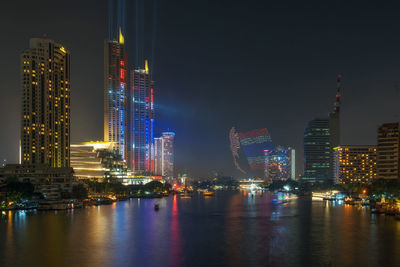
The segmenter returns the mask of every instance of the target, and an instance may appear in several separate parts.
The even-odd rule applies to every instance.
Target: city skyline
[[[239,13],[241,5],[234,1],[226,12],[221,4],[187,4],[179,8],[172,2],[171,7],[159,2],[159,42],[164,44],[156,49],[155,80],[158,91],[155,97],[161,103],[155,108],[161,110],[159,121],[165,121],[165,125],[156,125],[158,133],[168,128],[178,133],[175,150],[177,171],[185,169],[196,175],[203,176],[211,169],[216,169],[228,174],[239,175],[232,162],[227,133],[233,125],[241,132],[256,128],[267,127],[277,144],[293,146],[296,150],[298,159],[302,157],[302,135],[307,121],[314,117],[325,117],[331,111],[335,86],[333,79],[338,73],[343,73],[342,144],[376,144],[376,127],[380,124],[399,120],[397,64],[398,60],[395,47],[399,43],[390,25],[399,25],[388,8],[376,9],[372,6],[365,6],[365,13],[352,17],[353,5],[340,12],[317,5],[305,12],[329,14],[326,18],[316,16],[301,23],[299,32],[307,35],[303,38],[290,23],[294,21],[289,15],[294,13],[294,7],[287,9],[277,4],[273,7],[283,13],[288,22],[278,21],[279,29],[269,28],[248,33],[244,30],[259,19],[254,18],[236,30],[234,16]],[[102,139],[102,106],[94,103],[102,103],[102,47],[106,34],[106,0],[102,6],[89,1],[82,4],[72,1],[67,11],[77,8],[77,20],[67,23],[62,21],[59,15],[52,17],[52,25],[44,23],[48,17],[33,20],[32,25],[26,25],[32,16],[24,12],[7,12],[16,15],[15,31],[6,28],[6,21],[13,21],[9,15],[2,13],[3,30],[14,42],[1,44],[1,55],[7,63],[7,67],[1,67],[0,90],[4,97],[0,100],[4,129],[0,137],[0,158],[7,158],[9,163],[17,162],[18,152],[19,112],[18,100],[20,96],[18,57],[31,37],[43,37],[43,33],[47,33],[48,38],[63,44],[71,50],[72,60],[71,80],[73,87],[71,106],[72,142]],[[379,35],[385,42],[369,39],[370,32],[362,23],[371,13],[375,14],[372,33]],[[250,18],[250,13],[266,7],[260,4],[255,7],[244,6],[243,16]],[[320,22],[311,36],[306,30],[310,21]],[[52,13],[48,6],[39,12],[38,8],[28,3],[28,7],[42,14]],[[274,38],[281,36],[278,29],[289,33],[290,37],[273,42]],[[245,53],[236,61],[234,55],[243,45]],[[224,22],[218,20],[217,12],[225,12],[227,17]],[[201,16],[210,13],[206,25],[201,24]],[[15,10],[10,1],[6,1],[4,10]],[[348,30],[340,24],[335,24],[338,20],[347,21]],[[69,31],[76,25],[82,26],[82,31]],[[178,17],[183,8],[190,16]],[[357,40],[351,38],[352,31],[360,35]],[[206,53],[201,48],[208,44],[213,41]],[[251,44],[255,39],[263,48]],[[271,21],[278,18],[268,12]],[[294,46],[288,46],[288,40],[294,40]],[[185,22],[192,22],[192,27],[184,26]],[[235,35],[244,37],[233,42]],[[311,45],[316,40],[319,47]],[[283,48],[278,47],[280,41]]]

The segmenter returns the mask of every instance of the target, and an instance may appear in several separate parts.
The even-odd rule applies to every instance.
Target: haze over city
[[[342,144],[376,144],[376,127],[381,123],[398,120],[400,95],[397,88],[400,57],[397,51],[400,41],[395,29],[399,28],[396,4],[365,3],[361,5],[345,2],[324,3],[315,1],[306,3],[222,1],[173,1],[159,1],[157,23],[153,78],[156,85],[156,119],[163,124],[155,126],[156,132],[163,128],[177,132],[175,147],[176,153],[175,163],[177,172],[187,171],[194,176],[207,176],[210,170],[221,171],[228,175],[240,175],[233,165],[229,147],[228,133],[232,125],[241,131],[267,127],[275,143],[293,146],[297,151],[298,172],[302,173],[302,144],[305,125],[313,117],[326,116],[333,106],[337,74],[343,74],[342,115]],[[72,68],[71,73],[71,106],[72,142],[102,139],[103,132],[103,41],[107,36],[106,28],[107,6],[106,1],[70,1],[61,9],[56,8],[51,1],[41,1],[40,5],[30,1],[22,1],[23,9],[13,1],[2,1],[0,16],[3,41],[0,45],[1,73],[0,77],[2,128],[0,135],[0,158],[16,163],[18,159],[19,103],[20,96],[19,57],[31,37],[47,37],[63,44],[71,51]],[[150,30],[145,38],[152,39]]]

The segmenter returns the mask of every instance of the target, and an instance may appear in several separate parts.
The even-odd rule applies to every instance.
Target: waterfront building
[[[317,118],[309,122],[305,130],[304,135],[304,173],[302,180],[306,182],[322,182],[333,183],[333,148],[339,146],[341,141],[340,120],[341,88],[341,75],[337,75],[337,88],[333,111],[325,118]]]
[[[154,101],[153,82],[151,79],[147,60],[144,69],[138,68],[130,71],[130,77],[129,104],[129,125],[128,158],[127,156],[128,166],[134,173],[154,173]]]
[[[400,154],[400,123],[396,122],[397,123],[385,123],[378,127],[377,132],[377,178],[382,179],[400,179]]]
[[[268,181],[272,181],[292,179],[295,180],[295,150],[291,148],[287,148],[282,146],[277,146],[271,150],[265,150],[265,174]]]
[[[68,167],[61,167],[55,168],[50,166],[46,164],[7,164],[5,167],[0,169],[0,183],[5,182],[8,177],[16,177],[21,182],[31,182],[35,187],[35,189],[37,192],[41,185],[46,184],[50,184],[55,186],[61,190],[69,191],[72,189],[72,185],[74,181],[73,172],[72,168]]]
[[[127,149],[126,145],[128,136],[126,132],[128,124],[127,105],[128,76],[127,71],[127,57],[124,44],[124,37],[122,32],[120,30],[119,40],[105,40],[104,45],[104,142],[112,142],[114,145],[114,149],[120,153],[124,159],[127,159]]]
[[[173,132],[163,132],[161,137],[162,139],[162,176],[164,176],[169,178],[173,178],[174,176],[174,141],[175,133]]]
[[[328,180],[332,176],[331,165],[331,151],[330,138],[329,119],[325,118],[318,118],[309,122],[305,130],[304,135],[304,164],[305,168],[304,173],[302,180],[308,182],[324,182]]]
[[[334,148],[334,159],[333,163],[334,173],[334,183],[337,184],[360,183],[366,184],[371,182],[371,180],[377,178],[377,165],[376,161],[377,155],[377,150],[376,146],[362,145],[342,145]]]
[[[32,38],[29,43],[29,49],[25,50],[21,55],[22,108],[21,117],[21,122],[20,163],[27,165],[44,165],[56,168],[68,168],[70,165],[69,150],[70,142],[70,54],[64,46],[48,39]]]
[[[157,137],[159,138],[154,138],[154,167],[155,165],[154,171],[155,175],[162,175],[162,137]]]
[[[125,179],[129,174],[125,163],[118,151],[114,150],[114,144],[111,142],[106,142],[99,141],[95,142],[83,142],[71,145],[71,167],[73,167],[75,175],[78,179],[87,179],[100,181],[112,179]]]

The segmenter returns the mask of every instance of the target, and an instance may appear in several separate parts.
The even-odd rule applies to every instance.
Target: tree
[[[83,184],[76,184],[78,185],[74,185],[72,189],[72,197],[78,199],[86,199],[88,196],[88,192],[86,188]]]

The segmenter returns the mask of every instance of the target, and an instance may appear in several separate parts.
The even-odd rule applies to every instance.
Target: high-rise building
[[[104,44],[104,142],[111,142],[115,145],[114,149],[120,153],[124,159],[126,159],[127,151],[127,147],[126,147],[128,135],[126,132],[128,124],[127,103],[128,77],[127,68],[127,56],[125,50],[123,33],[121,31],[119,41],[113,40],[106,40]]]
[[[173,178],[174,174],[174,141],[175,133],[173,132],[163,132],[161,137],[162,139],[162,176],[167,176],[165,177]]]
[[[304,174],[302,178],[303,181],[312,182],[322,182],[333,183],[333,148],[339,146],[341,141],[340,120],[341,88],[341,75],[338,75],[337,80],[337,90],[335,98],[334,107],[333,111],[329,114],[328,118],[318,118],[309,122],[304,134]]]
[[[324,182],[332,178],[331,157],[330,132],[329,123],[329,119],[323,118],[318,118],[320,119],[315,119],[309,122],[305,130],[304,135],[304,166],[305,168],[303,178],[302,176],[303,181],[312,182]]]
[[[154,138],[154,167],[155,165],[154,171],[155,175],[162,175],[162,137],[157,137],[159,138]]]
[[[284,180],[291,179],[295,180],[295,150],[291,148],[287,148],[282,146],[277,146],[271,150],[265,150],[265,171],[266,177],[269,181]]]
[[[386,123],[378,127],[377,134],[377,178],[382,179],[400,179],[400,123]]]
[[[362,145],[345,145],[334,148],[334,159],[333,163],[334,173],[334,183],[337,184],[360,183],[369,183],[373,179],[377,178],[376,165],[377,167],[376,159],[377,155],[377,151],[376,146]]]
[[[22,106],[21,121],[21,163],[32,165],[43,165],[56,168],[66,167],[70,166],[70,54],[64,46],[48,39],[34,38],[30,40],[29,49],[25,50],[21,55]]]
[[[153,83],[150,76],[148,65],[146,60],[145,68],[132,70],[130,74],[130,86],[131,86],[129,94],[129,127],[128,161],[128,165],[131,170],[136,173],[150,172],[154,172],[154,106]]]

